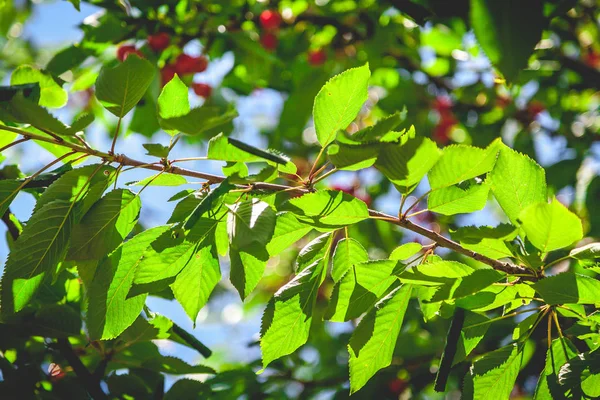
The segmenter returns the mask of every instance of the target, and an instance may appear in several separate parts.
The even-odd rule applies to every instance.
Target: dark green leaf
[[[568,272],[557,275],[544,278],[535,283],[533,287],[548,304],[563,304],[567,303],[588,304],[599,304],[598,294],[600,291],[600,281],[587,276]]]

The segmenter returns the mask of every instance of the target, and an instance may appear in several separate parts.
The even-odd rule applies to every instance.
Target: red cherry
[[[125,61],[129,54],[135,54],[139,56],[141,58],[143,58],[143,55],[136,49],[134,45],[122,45],[124,46],[120,46],[117,50],[117,59],[122,62]]]
[[[315,50],[309,51],[308,56],[308,61],[311,65],[316,66],[318,66],[324,64],[327,58],[327,56],[324,50],[320,49],[319,50]]]
[[[263,28],[268,30],[272,30],[276,29],[280,26],[281,22],[281,18],[280,14],[276,11],[270,10],[264,10],[260,15],[260,22]]]
[[[269,51],[273,51],[277,48],[278,42],[278,40],[274,33],[267,32],[267,33],[262,34],[260,38],[260,42],[263,47],[264,48]]]
[[[406,381],[403,380],[398,378],[395,378],[388,382],[388,387],[390,391],[394,394],[399,395],[406,389]]]
[[[527,108],[528,113],[532,119],[536,117],[537,115],[545,110],[545,107],[543,103],[533,100],[535,101],[530,102]]]
[[[434,99],[434,100],[431,107],[441,113],[446,112],[451,110],[453,105],[452,101],[449,97],[445,96],[439,96]]]
[[[445,144],[449,142],[450,138],[450,134],[453,128],[458,122],[452,113],[443,113],[442,117],[434,129],[433,136],[434,140],[441,144]]]
[[[597,53],[592,50],[590,50],[584,57],[584,63],[593,68],[597,68],[600,67],[600,54]]]
[[[202,83],[194,83],[193,85],[192,83],[192,88],[197,95],[206,99],[206,98],[211,97],[210,96],[212,92],[212,87],[209,85]]]
[[[173,78],[177,71],[175,66],[171,64],[166,64],[161,71],[161,81],[163,86],[167,83]]]
[[[511,103],[511,99],[509,97],[500,95],[496,98],[496,102],[497,106],[503,109],[504,109]]]
[[[202,72],[206,70],[208,63],[208,61],[205,56],[193,57],[186,54],[182,54],[178,56],[175,64],[176,72],[181,75],[183,75]]]
[[[158,52],[165,50],[169,46],[170,42],[170,37],[166,32],[161,32],[154,35],[148,36],[147,40],[149,46],[153,51]]]

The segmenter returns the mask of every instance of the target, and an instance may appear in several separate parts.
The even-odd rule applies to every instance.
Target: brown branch
[[[419,234],[428,238],[435,242],[440,247],[447,248],[488,265],[497,270],[505,272],[509,274],[524,275],[531,276],[532,279],[535,278],[529,271],[523,267],[512,264],[513,263],[499,261],[465,248],[459,244],[433,231],[416,224],[406,219],[401,219],[373,210],[369,210],[370,215],[384,220]]]
[[[512,274],[521,276],[525,279],[537,279],[526,268],[507,262],[499,261],[463,247],[459,244],[435,232],[414,223],[405,218],[402,219],[385,214],[375,210],[369,210],[369,215],[374,218],[379,218],[426,237],[435,242],[438,246],[447,248],[488,265],[497,270]],[[108,162],[115,162],[125,166],[132,166],[155,171],[162,171],[174,174],[205,179],[212,185],[224,181],[225,177],[172,166],[165,167],[160,165],[150,164],[130,158],[125,155],[114,155],[67,142],[58,143],[75,151],[99,157]],[[287,191],[292,193],[301,194],[309,193],[313,190],[304,186],[293,187],[279,184],[261,182],[250,184],[253,189],[272,191]],[[57,143],[54,140],[15,128],[0,125],[0,130],[7,130],[15,132],[27,137],[52,143]]]
[[[103,400],[108,398],[101,388],[99,382],[88,370],[76,354],[67,338],[58,338],[55,347],[59,350],[61,354],[71,366],[73,370],[91,397],[95,400]]]
[[[11,213],[10,209],[7,209],[3,216],[1,218],[7,227],[9,233],[15,242],[18,238],[20,234],[19,228],[17,226],[12,220],[10,217]]]

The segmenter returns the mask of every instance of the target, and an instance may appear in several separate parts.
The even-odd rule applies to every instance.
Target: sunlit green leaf
[[[179,117],[185,115],[190,112],[190,106],[188,96],[189,89],[181,80],[176,73],[175,76],[164,86],[158,99],[158,112],[160,117],[165,119]]]
[[[155,73],[155,69],[148,61],[141,58],[136,55],[132,54],[121,64],[113,68],[105,67],[101,70],[96,82],[96,97],[108,111],[118,117],[123,117],[136,105],[143,96],[153,79]]]
[[[522,228],[525,232],[529,241],[537,248],[544,253],[566,247],[583,238],[583,230],[581,221],[578,216],[570,211],[555,198],[551,203],[542,202],[533,204],[524,209],[519,215],[519,219],[522,223]]]
[[[544,169],[534,161],[525,155],[519,153],[505,146],[501,146],[498,158],[494,167],[487,177],[490,184],[492,192],[500,205],[513,224],[518,224],[518,219],[520,212],[530,205],[539,202],[545,202],[547,194],[545,175]]]
[[[87,260],[100,259],[111,252],[121,244],[137,223],[141,207],[141,200],[133,192],[123,189],[118,189],[109,193],[96,203],[77,225],[75,225],[67,258],[73,260]]]
[[[334,140],[336,135],[339,130],[344,130],[354,120],[368,96],[368,82],[370,75],[369,67],[367,63],[365,66],[347,70],[328,81],[319,92],[315,99],[313,111],[317,137],[322,147],[326,146]]]
[[[411,295],[411,285],[403,285],[395,290],[379,302],[361,321],[350,339],[348,347],[350,358],[349,362],[350,370],[350,390],[352,394],[361,389],[376,372],[390,365],[397,340]]]

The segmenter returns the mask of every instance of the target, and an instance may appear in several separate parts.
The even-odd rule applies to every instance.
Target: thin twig
[[[16,224],[12,221],[11,216],[11,212],[8,208],[2,217],[2,220],[5,224],[7,228],[9,233],[14,241],[18,239],[20,234],[19,229]]]
[[[30,138],[26,137],[22,137],[24,138],[19,139],[8,144],[0,148],[0,153],[4,152],[7,149],[11,147],[19,144],[26,141],[30,140]]]

